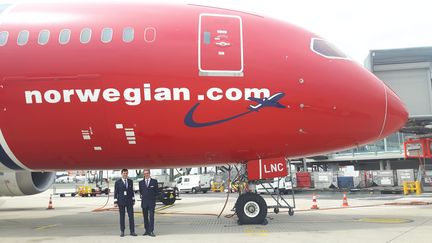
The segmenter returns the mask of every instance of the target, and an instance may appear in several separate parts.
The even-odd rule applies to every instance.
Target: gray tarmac
[[[228,242],[354,242],[432,242],[432,194],[412,195],[388,195],[361,193],[348,193],[348,207],[342,207],[342,192],[317,192],[317,203],[320,210],[311,210],[312,202],[312,192],[304,192],[296,195],[295,214],[291,217],[284,208],[277,214],[269,209],[267,225],[237,225],[237,218],[232,211],[237,194],[230,194],[227,201],[227,193],[181,194],[182,200],[178,201],[172,206],[157,205],[155,231],[156,237],[141,236],[144,230],[141,211],[138,201],[135,207],[135,218],[137,237],[128,236],[119,238],[119,220],[118,212],[113,206],[112,196],[85,197],[53,197],[53,210],[47,210],[49,196],[53,191],[49,190],[41,194],[22,197],[0,197],[0,242],[9,242],[143,242]],[[269,204],[273,204],[268,195],[264,197]],[[292,206],[291,196],[287,195],[287,200]],[[225,211],[221,212],[226,201]]]

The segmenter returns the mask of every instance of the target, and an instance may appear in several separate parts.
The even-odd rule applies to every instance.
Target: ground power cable
[[[106,208],[106,207],[108,204],[110,197],[110,189],[108,175],[108,170],[107,172],[107,188],[108,192],[107,195],[107,199],[104,205],[100,207],[93,210],[92,210],[93,212],[106,211],[114,211],[117,209],[114,207],[110,207]]]
[[[221,215],[225,209],[229,198],[230,193],[230,189],[231,175],[231,169],[232,169],[231,165],[228,165],[228,181],[227,186],[228,184],[227,190],[228,188],[227,193],[227,195],[224,205],[222,209],[217,217],[218,218],[220,218]]]

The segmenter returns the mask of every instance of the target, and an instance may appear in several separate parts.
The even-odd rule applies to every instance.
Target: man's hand
[[[114,206],[114,207],[118,207],[118,205],[115,201]]]

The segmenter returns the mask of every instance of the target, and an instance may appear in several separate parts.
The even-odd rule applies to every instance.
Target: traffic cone
[[[54,209],[53,205],[52,204],[52,195],[50,194],[49,204],[48,205],[47,210]]]
[[[348,207],[349,205],[348,204],[346,192],[344,192],[343,201],[342,207],[343,206],[344,207]]]
[[[313,195],[312,205],[311,209],[319,209],[318,205],[317,204],[316,195],[314,192]]]

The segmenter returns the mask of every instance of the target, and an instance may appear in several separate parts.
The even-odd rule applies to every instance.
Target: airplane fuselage
[[[260,158],[293,157],[324,153],[360,145],[385,137],[402,126],[406,118],[406,112],[398,99],[381,81],[348,58],[341,56],[332,56],[318,45],[327,43],[314,34],[284,22],[247,13],[192,5],[134,4],[24,4],[12,5],[4,9],[0,16],[0,39],[7,35],[7,41],[0,48],[0,151],[3,170],[60,170],[64,169],[162,167],[239,162]],[[278,101],[287,108],[264,107],[257,112],[247,113],[252,102],[248,98],[268,98],[277,93],[286,95]]]

